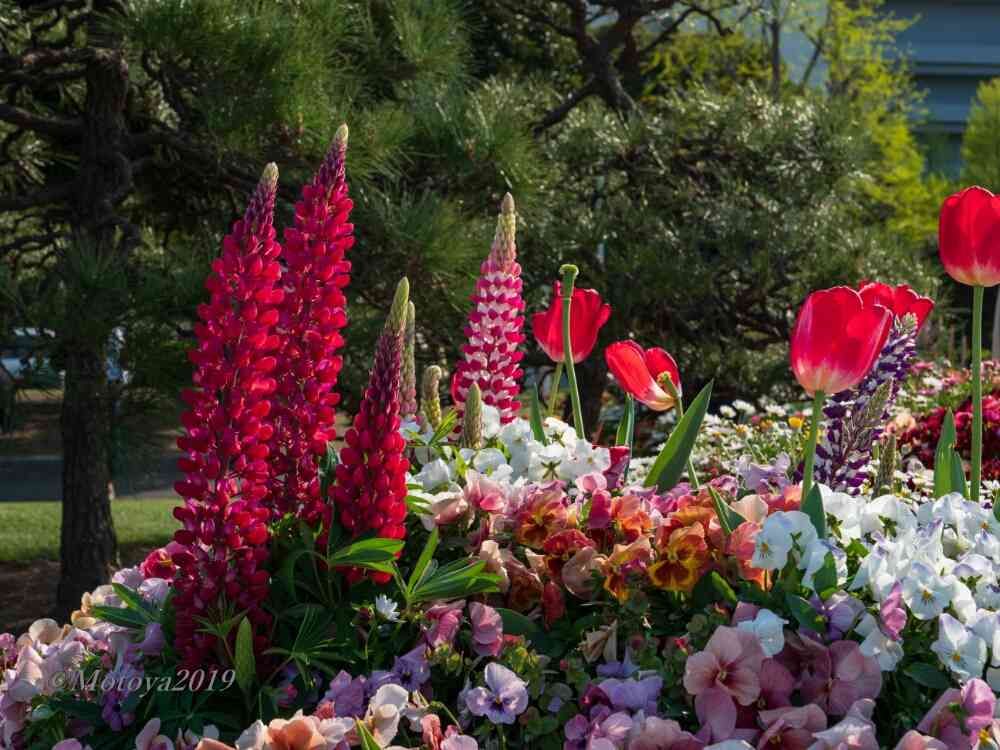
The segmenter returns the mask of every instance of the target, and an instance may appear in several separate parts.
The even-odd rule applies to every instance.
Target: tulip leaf
[[[730,606],[735,606],[738,602],[738,597],[728,582],[716,571],[711,571],[708,575],[701,577],[692,592],[693,602],[698,606],[706,606],[715,602],[722,602]]]
[[[530,405],[530,423],[534,439],[543,445],[547,445],[548,441],[544,431],[543,421],[541,414],[541,407],[539,398],[537,385],[532,387]]]
[[[243,618],[238,628],[235,646],[234,663],[237,684],[245,694],[249,692],[256,673],[256,661],[254,653],[252,627],[248,618]]]
[[[655,484],[660,491],[667,491],[675,487],[685,469],[695,443],[700,428],[708,409],[713,383],[709,382],[693,401],[675,427],[666,443],[653,464],[645,480],[645,486],[649,487]]]
[[[952,449],[951,454],[951,491],[961,493],[965,499],[969,499],[969,489],[966,483],[963,463],[960,455],[956,450]]]
[[[811,488],[807,496],[803,499],[801,509],[810,519],[820,539],[826,539],[828,535],[825,510],[819,486],[814,484]]]
[[[405,592],[408,602],[416,588],[425,578],[425,576],[433,573],[434,569],[430,567],[439,542],[439,533],[436,525],[429,536],[407,583]]]
[[[618,426],[616,438],[616,445],[621,446],[626,446],[631,449],[633,443],[635,415],[635,402],[633,397],[627,394],[622,418]]]
[[[712,500],[714,508],[723,531],[727,538],[738,527],[743,523],[745,519],[741,515],[731,508],[714,487],[708,485],[708,490]]]
[[[934,497],[938,498],[956,491],[961,492],[964,485],[964,471],[962,471],[962,481],[957,486],[954,481],[955,477],[954,464],[952,456],[957,439],[954,417],[952,412],[949,408],[942,422],[940,436],[935,455],[934,486]]]

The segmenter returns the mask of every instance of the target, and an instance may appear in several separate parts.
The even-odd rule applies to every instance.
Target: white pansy
[[[502,466],[506,466],[507,462],[506,457],[503,452],[495,448],[484,448],[477,452],[472,461],[473,468],[479,473],[490,475]]]
[[[558,478],[558,470],[565,457],[565,450],[563,446],[557,443],[551,443],[544,446],[540,450],[532,452],[529,457],[529,463],[527,469],[527,474],[530,479],[537,482],[548,481]]]
[[[908,505],[898,498],[892,495],[884,495],[863,504],[862,519],[863,531],[867,534],[890,530],[896,534],[914,530],[917,525],[917,519],[915,514]]]
[[[425,491],[433,491],[449,483],[453,477],[453,473],[451,467],[442,459],[438,458],[425,464],[414,478],[422,486]]]
[[[882,671],[893,671],[904,656],[902,643],[889,637],[881,630],[876,619],[870,613],[866,613],[854,630],[864,638],[860,646],[860,650],[863,654],[876,660]]]
[[[789,622],[779,617],[773,612],[767,609],[761,609],[753,620],[743,621],[737,624],[738,629],[753,633],[757,638],[766,656],[773,657],[783,649],[785,644],[784,627]]]
[[[971,591],[967,585],[953,576],[948,576],[953,582],[953,588],[951,604],[951,608],[960,620],[967,623],[976,615],[978,609]]]
[[[383,594],[378,594],[375,599],[375,608],[377,613],[384,619],[391,622],[398,621],[398,604],[393,599]]]
[[[937,640],[931,645],[931,649],[938,655],[942,663],[962,681],[982,677],[986,663],[987,643],[956,619],[945,613],[939,617],[939,635]]]
[[[791,532],[791,525],[781,519],[785,514],[781,512],[777,512],[768,517],[756,537],[754,552],[750,562],[753,567],[764,570],[780,570],[787,564],[789,554],[794,546],[794,542]]]
[[[573,446],[578,439],[575,429],[570,425],[555,417],[546,417],[543,422],[543,428],[546,434],[553,441],[565,447],[569,448]]]
[[[995,667],[1000,666],[1000,615],[995,612],[984,610],[978,610],[969,620],[966,624],[974,633],[984,640],[990,652],[990,664]]]
[[[952,577],[941,577],[923,562],[917,562],[910,566],[909,572],[902,582],[902,598],[917,619],[926,620],[939,616],[951,603],[954,591],[954,584],[958,581]]]
[[[825,512],[835,518],[837,523],[837,537],[846,542],[861,538],[863,534],[862,523],[862,509],[866,505],[858,502],[858,498],[841,492],[833,492],[823,485],[819,485]]]
[[[499,410],[493,406],[482,404],[482,434],[485,440],[490,440],[498,436],[501,430],[501,419]]]
[[[580,439],[576,441],[564,455],[558,469],[559,478],[569,481],[573,481],[583,475],[595,473],[602,473],[610,469],[610,452],[607,448],[594,446],[587,440]]]
[[[978,606],[987,609],[995,610],[1000,608],[1000,586],[993,580],[982,579],[977,582],[974,598]]]

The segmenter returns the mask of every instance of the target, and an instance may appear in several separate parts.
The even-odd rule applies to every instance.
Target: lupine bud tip
[[[349,132],[348,125],[345,123],[340,125],[336,131],[334,139],[336,143],[346,146],[348,141]]]
[[[409,285],[407,277],[403,277],[399,282],[396,289],[393,301],[386,324],[387,329],[391,329],[401,334],[404,332],[409,298]]]

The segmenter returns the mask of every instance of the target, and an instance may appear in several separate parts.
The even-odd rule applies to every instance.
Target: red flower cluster
[[[345,344],[340,332],[347,322],[343,289],[348,284],[351,265],[343,256],[354,245],[353,226],[348,220],[352,206],[345,177],[345,160],[348,133],[346,125],[340,127],[322,165],[311,182],[303,187],[301,200],[295,206],[294,228],[285,229],[283,285],[286,293],[277,327],[282,343],[275,376],[278,384],[273,413],[275,431],[271,444],[273,478],[270,505],[275,516],[291,511],[311,524],[319,520],[324,506],[318,474],[318,458],[325,453],[328,441],[335,439],[335,407],[341,398],[334,390],[343,362],[337,351]]]
[[[521,269],[517,262],[515,240],[516,222],[513,198],[508,193],[504,198],[491,251],[481,267],[465,332],[468,342],[462,347],[463,358],[458,361],[452,384],[452,398],[459,415],[457,425],[461,425],[468,388],[475,382],[479,385],[484,403],[498,409],[503,423],[511,422],[521,410],[518,400],[522,371],[518,365],[524,354],[517,349],[524,340],[523,330],[525,305],[521,295],[522,290]]]
[[[936,448],[940,438],[941,429],[946,413],[946,407],[936,408],[916,419],[916,424],[898,437],[903,453],[908,449],[928,468],[933,468]],[[984,429],[982,478],[988,480],[1000,480],[1000,390],[983,396],[983,413]],[[971,398],[958,407],[954,415],[957,437],[956,448],[964,459],[969,460],[971,455],[972,413]]]
[[[369,383],[352,427],[347,431],[336,472],[337,482],[331,493],[340,524],[355,537],[368,531],[385,538],[402,539],[405,535],[406,496],[407,492],[405,476],[410,464],[404,455],[406,444],[400,433],[400,390],[403,341],[408,298],[408,283],[404,278],[398,286],[391,310],[377,345]],[[327,506],[324,526],[329,529],[333,509]]]
[[[181,418],[187,433],[177,441],[184,455],[178,463],[186,478],[174,486],[185,502],[173,512],[182,525],[173,538],[182,548],[172,555],[176,566],[176,646],[186,666],[213,663],[214,637],[200,631],[199,619],[210,615],[221,593],[240,610],[246,610],[257,631],[258,646],[266,645],[260,631],[269,624],[269,617],[260,606],[267,594],[268,573],[262,567],[268,556],[268,508],[260,503],[268,494],[271,477],[269,444],[274,432],[270,419],[278,338],[274,333],[284,295],[280,285],[279,245],[272,224],[278,170],[268,165],[244,216],[224,239],[221,257],[215,260],[206,284],[211,300],[198,308],[197,347],[188,354],[195,367],[193,388],[181,394],[189,408]]]

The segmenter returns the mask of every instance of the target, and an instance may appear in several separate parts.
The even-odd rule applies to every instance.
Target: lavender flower
[[[525,682],[512,671],[495,662],[491,662],[485,669],[485,677],[486,687],[477,687],[467,692],[465,698],[467,707],[473,715],[485,717],[494,724],[513,724],[517,716],[524,712],[528,704],[528,695]]]
[[[634,720],[625,712],[613,712],[605,706],[597,706],[591,710],[589,718],[583,714],[578,714],[568,721],[563,729],[567,740],[563,746],[564,750],[583,750],[594,747],[621,747],[632,729]],[[605,740],[602,744],[599,740]]]
[[[364,677],[352,678],[347,672],[342,670],[331,680],[328,690],[324,695],[321,702],[331,702],[333,706],[333,716],[338,717],[357,717],[363,715],[366,703],[366,681]]]
[[[614,710],[643,711],[648,715],[656,713],[658,699],[663,686],[663,679],[658,676],[650,676],[642,679],[607,679],[600,683],[599,687],[608,697]]]

